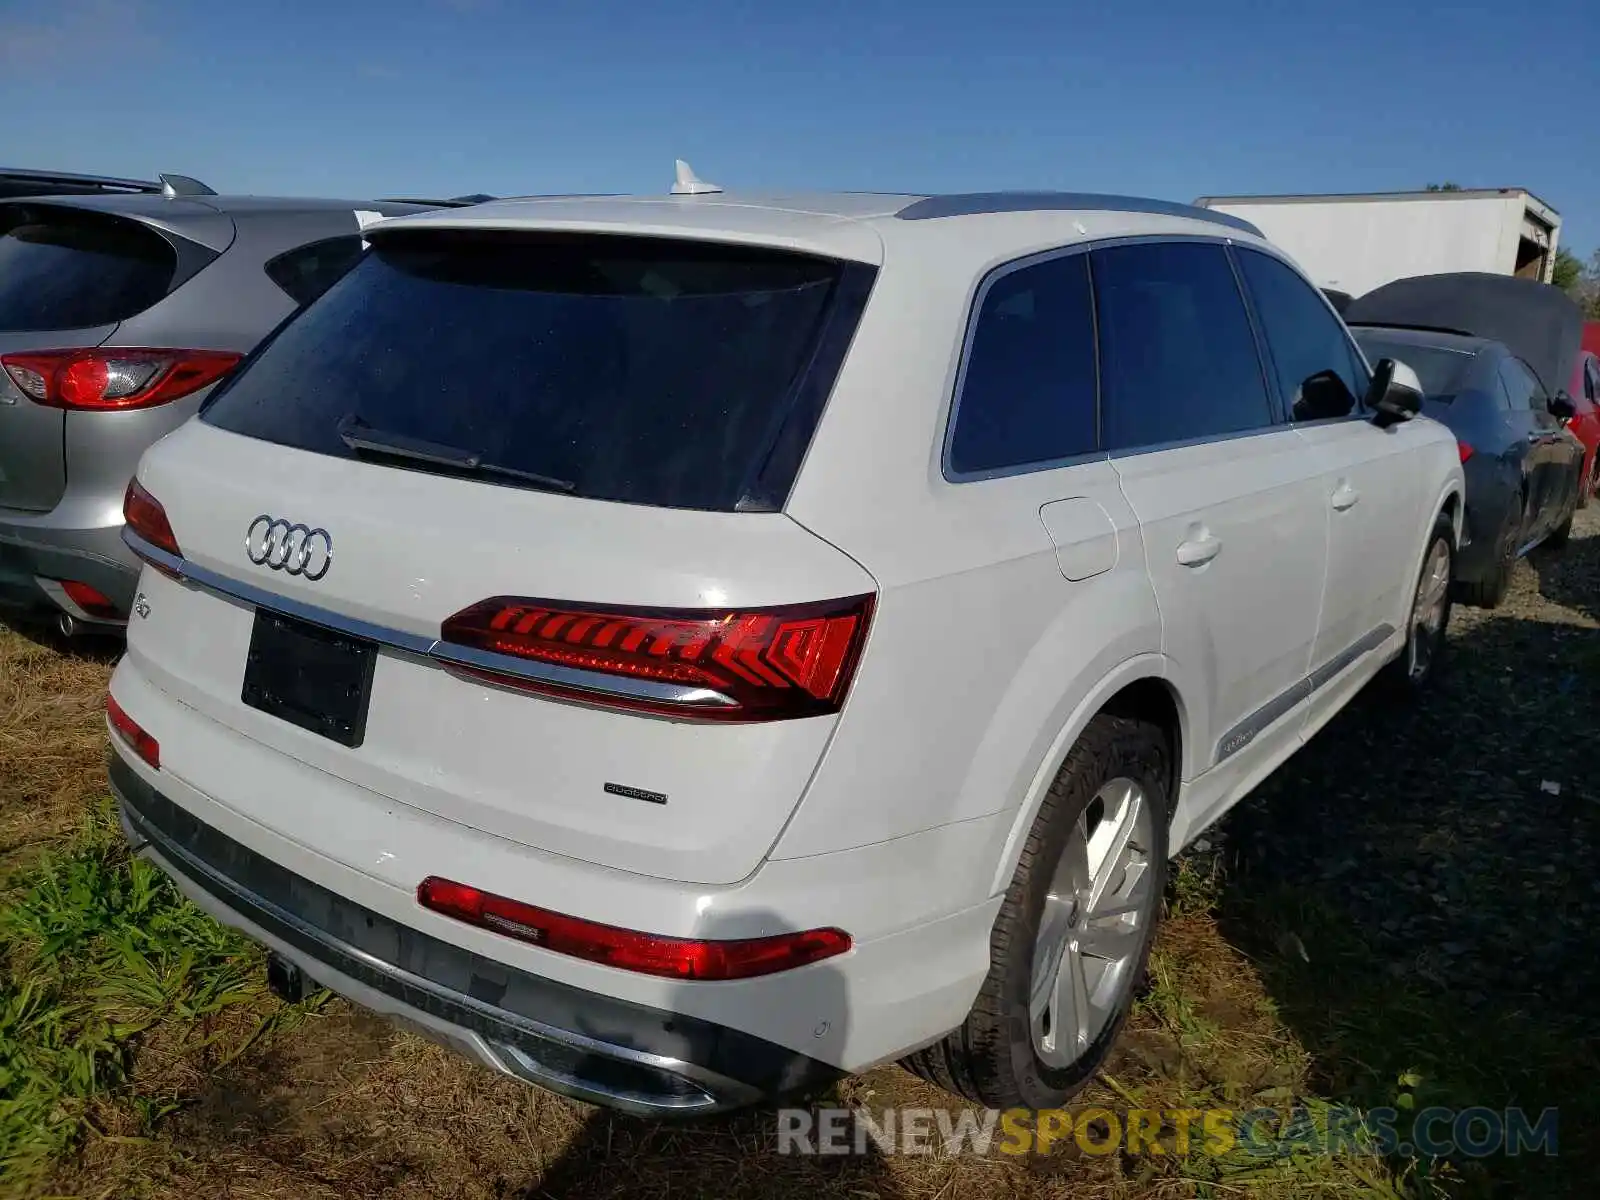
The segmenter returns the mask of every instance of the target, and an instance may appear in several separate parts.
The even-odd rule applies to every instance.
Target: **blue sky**
[[[1397,190],[1449,179],[1467,186],[1526,186],[1563,213],[1563,243],[1585,258],[1600,245],[1600,5],[1590,0],[1548,0],[1530,17],[1508,5],[1252,2],[1055,3],[849,0],[617,2],[613,0],[229,0],[0,0],[0,156],[9,164],[146,176],[162,170],[193,174],[222,191],[309,192],[347,196],[665,190],[677,156],[725,187],[929,191],[1018,187],[1127,192],[1183,200],[1216,193]]]

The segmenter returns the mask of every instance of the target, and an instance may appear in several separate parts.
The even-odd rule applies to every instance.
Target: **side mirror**
[[[1324,370],[1310,376],[1301,383],[1292,405],[1292,417],[1295,422],[1305,422],[1323,419],[1341,418],[1349,415],[1355,409],[1355,398],[1342,377],[1332,370]]]
[[[1563,390],[1559,390],[1549,399],[1547,407],[1549,412],[1563,422],[1572,420],[1577,412],[1575,403],[1567,392]]]
[[[1413,370],[1405,364],[1392,359],[1381,359],[1375,366],[1365,405],[1375,413],[1375,423],[1381,428],[1412,418],[1422,410],[1423,392],[1420,381]]]

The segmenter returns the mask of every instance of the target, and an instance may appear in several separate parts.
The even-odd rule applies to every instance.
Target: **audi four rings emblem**
[[[331,537],[325,529],[312,527],[263,514],[254,519],[248,528],[245,540],[246,554],[250,562],[314,582],[320,580],[330,568],[332,557]]]

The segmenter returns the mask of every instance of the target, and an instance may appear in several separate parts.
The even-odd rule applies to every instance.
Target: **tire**
[[[1449,583],[1455,560],[1454,530],[1449,519],[1441,514],[1431,531],[1407,616],[1408,625],[1405,646],[1400,656],[1385,669],[1388,682],[1401,693],[1416,694],[1427,689],[1440,672],[1447,644],[1446,637],[1452,604],[1452,590]]]
[[[1505,598],[1515,569],[1525,508],[1523,498],[1519,493],[1507,522],[1494,569],[1489,576],[1481,580],[1459,581],[1453,586],[1458,601],[1470,606],[1487,609],[1497,608]]]
[[[1168,738],[1156,724],[1102,713],[1089,724],[1053,781],[1031,829],[991,935],[991,970],[963,1026],[902,1062],[911,1072],[961,1097],[996,1109],[1058,1107],[1093,1077],[1122,1028],[1143,977],[1160,912],[1166,877],[1172,757]],[[1104,872],[1108,883],[1074,893],[1064,882],[1076,865],[1094,867],[1096,832],[1114,845],[1121,813],[1126,813],[1132,833],[1127,864]],[[1047,1003],[1043,1017],[1035,1017],[1029,999],[1036,994],[1061,995],[1059,988],[1035,987],[1036,966],[1041,984],[1059,978],[1087,981],[1082,992],[1068,987],[1064,995],[1091,996],[1094,1002],[1069,1011]],[[1046,944],[1054,945],[1058,931],[1063,949],[1060,972],[1080,963],[1083,973],[1068,976],[1050,968]],[[1118,949],[1118,959],[1070,949],[1093,940]],[[1087,922],[1074,923],[1086,893],[1103,893]],[[1137,912],[1094,919],[1094,912],[1123,905]],[[1066,1038],[1048,1023],[1059,1011],[1062,1025],[1082,1031]],[[1133,801],[1129,785],[1140,793],[1137,814],[1120,806]],[[1084,851],[1070,855],[1087,831]],[[1080,1010],[1084,1020],[1069,1021]]]

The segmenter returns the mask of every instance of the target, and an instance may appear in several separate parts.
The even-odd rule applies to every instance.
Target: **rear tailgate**
[[[61,409],[39,405],[22,392],[4,372],[0,372],[0,508],[47,513],[60,500],[66,485],[64,438],[66,413]],[[64,333],[53,331],[31,332],[7,332],[0,328],[0,357],[11,353],[60,348],[65,343],[86,348],[100,345],[118,329],[116,324],[93,329],[79,329]]]
[[[245,705],[241,692],[257,606],[145,573],[149,616],[130,629],[129,654],[152,680],[195,709],[313,766],[395,800],[518,842],[630,871],[705,884],[736,882],[760,863],[801,796],[833,728],[832,715],[747,724],[676,720],[531,695],[459,675],[416,654],[385,645],[378,651],[362,745],[352,749]],[[272,446],[191,422],[152,449],[140,479],[164,503],[185,558],[249,595],[252,588],[359,620],[430,643],[446,617],[490,596],[520,595],[650,607],[761,607],[868,593],[873,581],[852,561],[784,516],[641,509],[402,471]],[[334,550],[328,573],[313,583],[249,562],[245,534],[260,513],[327,530]],[[197,783],[217,781],[225,799],[228,767],[163,746],[163,766]],[[629,791],[665,797],[665,802],[634,798]],[[272,813],[250,814],[271,825]]]
[[[803,376],[812,375],[838,293],[832,271],[774,284],[764,263],[708,261],[639,261],[659,251],[614,239],[579,271],[572,253],[546,247],[527,257],[496,247],[482,265],[491,287],[450,267],[445,287],[432,265],[408,279],[372,256],[283,330],[252,364],[217,391],[214,406],[151,450],[139,478],[164,507],[195,586],[145,572],[149,615],[130,628],[129,657],[161,688],[227,726],[379,795],[513,841],[624,870],[707,885],[737,882],[759,865],[799,801],[835,727],[837,705],[789,711],[779,719],[710,719],[680,710],[628,711],[606,697],[538,694],[450,669],[428,656],[449,617],[493,597],[525,597],[580,611],[556,640],[586,667],[605,658],[602,613],[730,614],[784,608],[779,627],[805,652],[807,606],[844,599],[863,603],[848,655],[859,654],[873,582],[859,565],[779,512],[737,511],[747,476],[772,458],[771,441]],[[260,609],[286,612],[377,643],[363,728],[353,737],[312,731],[245,700],[247,658],[294,653]],[[397,437],[400,448],[466,443],[529,480],[399,455],[352,452],[335,431],[355,413],[363,438]],[[226,801],[228,768],[201,746],[162,746],[163,766]],[[696,645],[634,642],[636,652],[693,674]],[[740,664],[794,695],[768,658]],[[283,831],[320,846],[327,831]]]
[[[115,334],[120,322],[150,307],[168,294],[178,268],[178,256],[170,243],[149,227],[131,219],[54,203],[0,204],[0,355],[29,351],[94,348]],[[56,505],[66,488],[65,412],[30,400],[9,377],[0,372],[0,508],[47,512]]]

